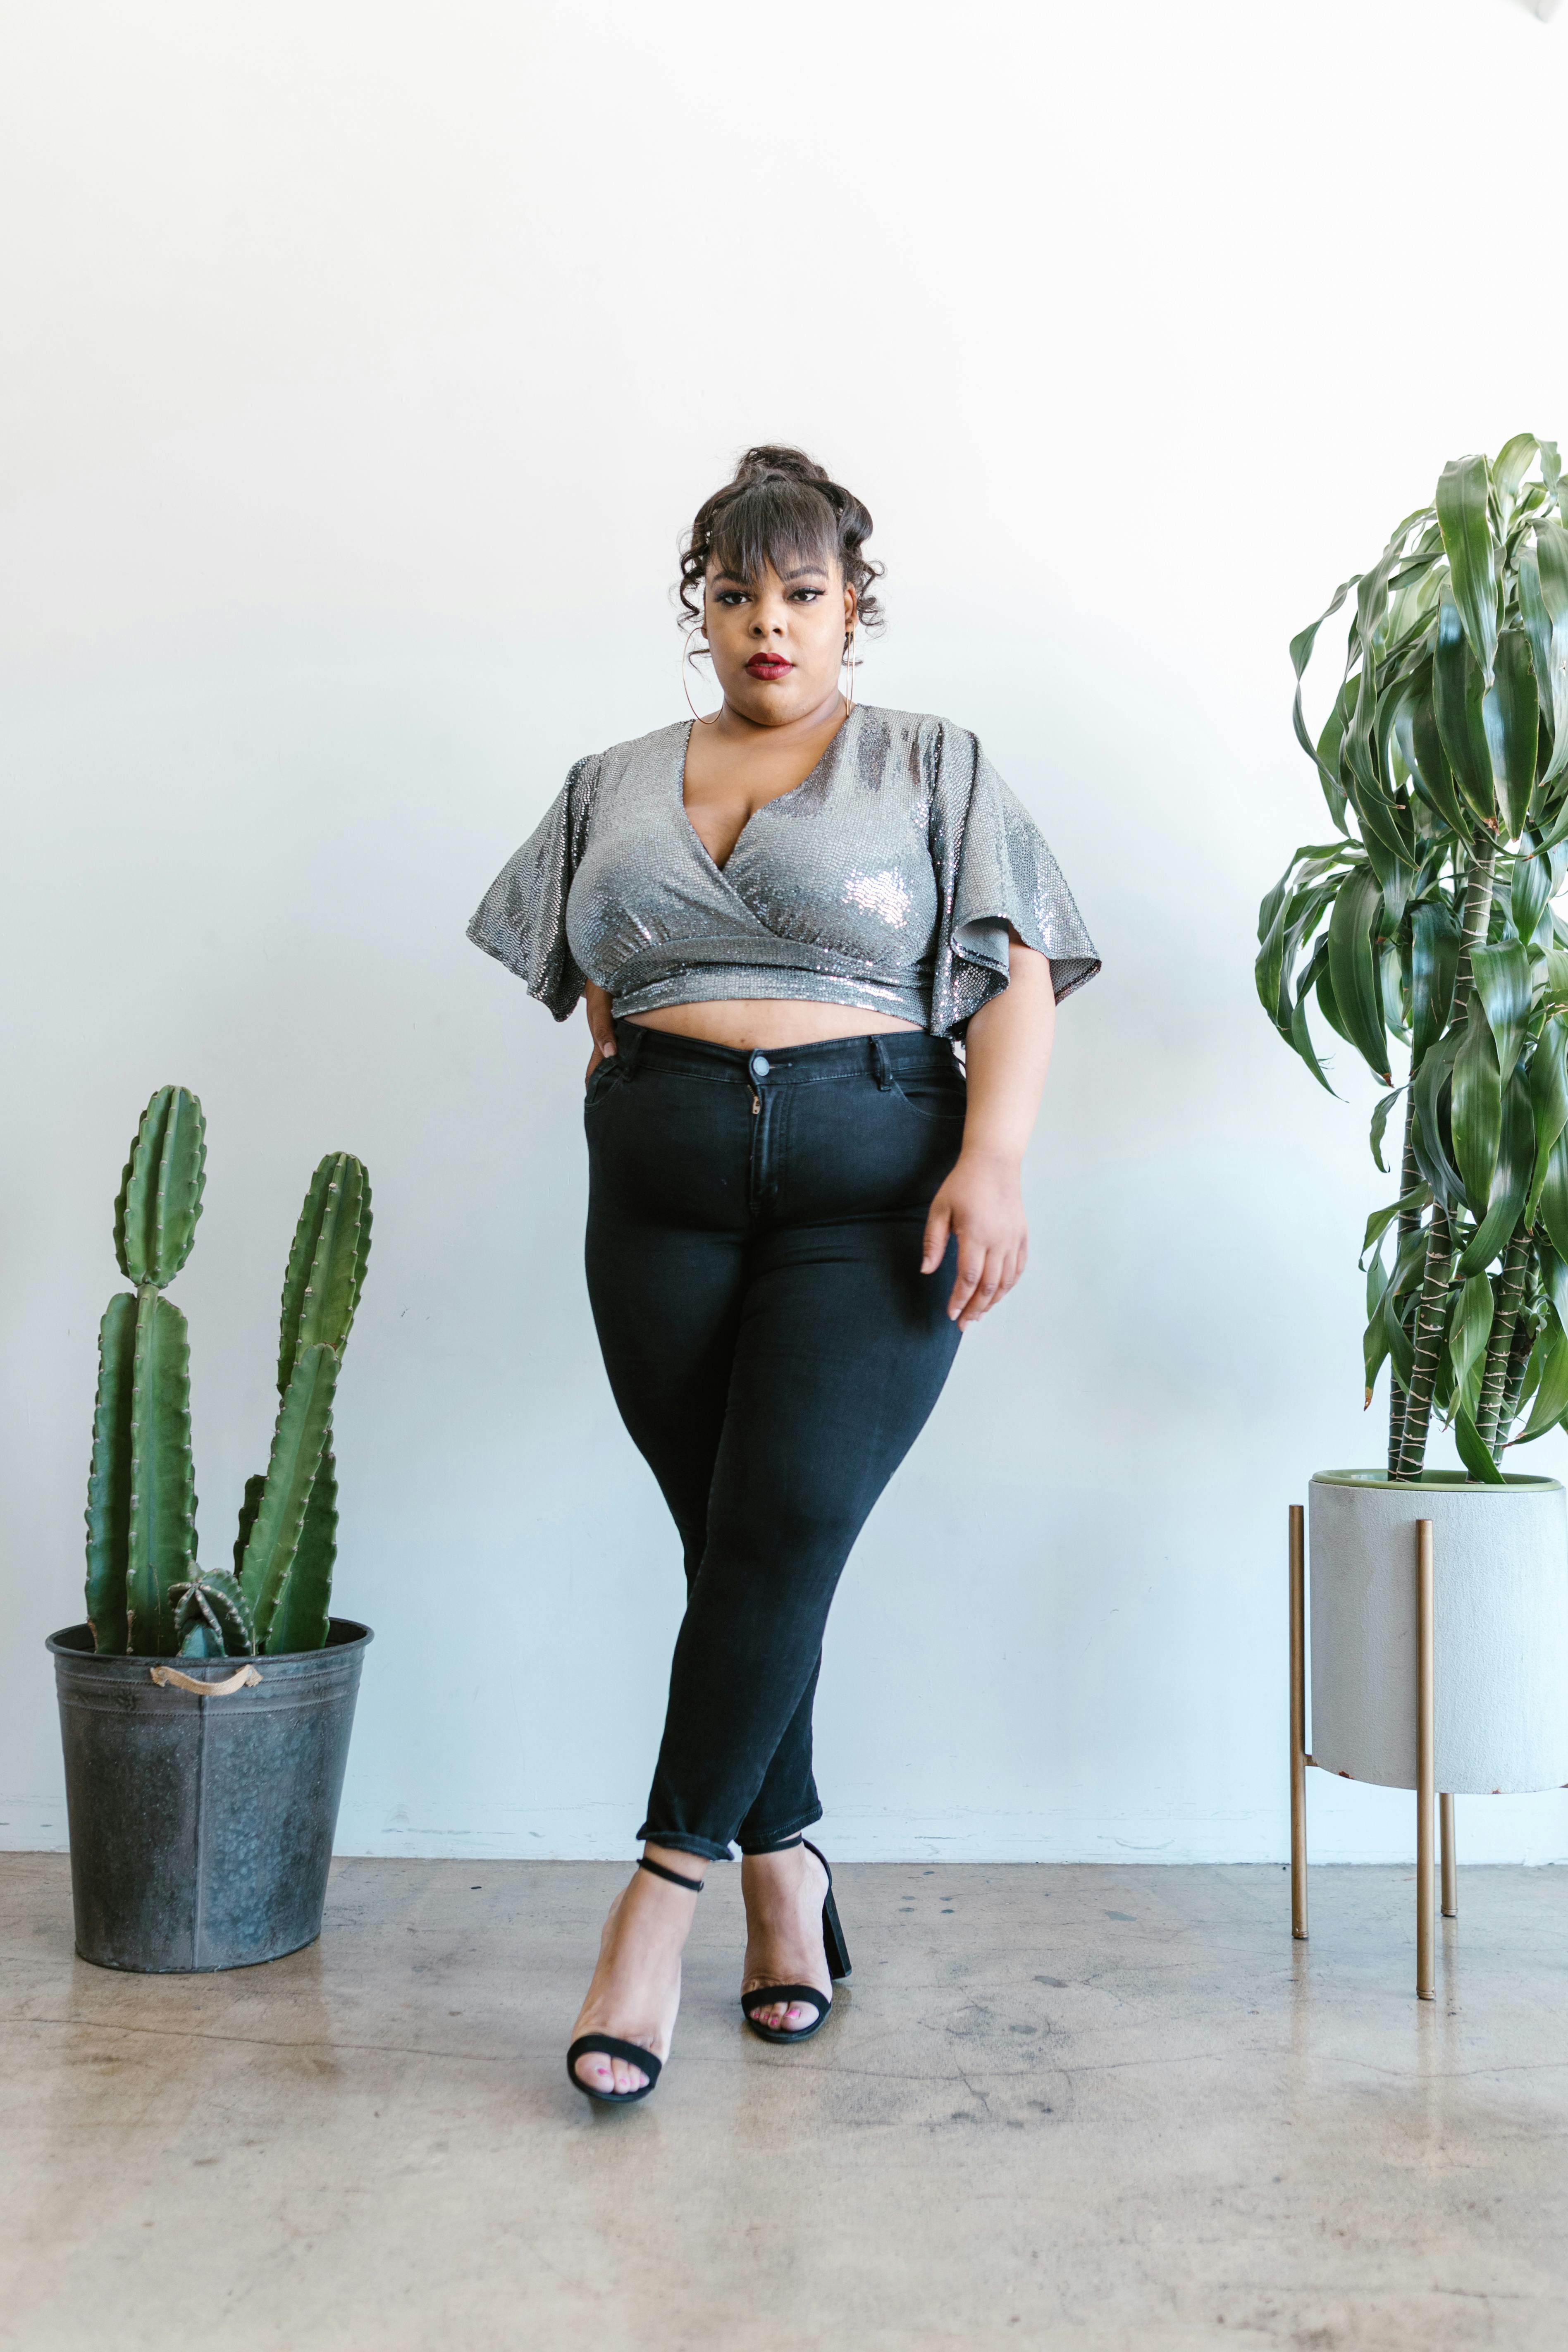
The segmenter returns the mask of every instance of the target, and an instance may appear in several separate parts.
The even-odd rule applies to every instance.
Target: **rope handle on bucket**
[[[150,1677],[153,1683],[165,1687],[174,1686],[203,1696],[220,1696],[231,1695],[244,1687],[259,1685],[263,1678],[253,1665],[247,1664],[236,1670],[231,1675],[221,1681],[210,1681],[197,1678],[174,1667],[159,1664],[149,1668]]]

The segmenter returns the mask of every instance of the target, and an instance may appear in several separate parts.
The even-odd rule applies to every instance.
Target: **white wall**
[[[96,1321],[115,1282],[109,1209],[136,1113],[163,1080],[198,1089],[210,1117],[209,1206],[177,1296],[192,1320],[202,1547],[218,1561],[268,1432],[276,1296],[300,1191],[324,1148],[360,1151],[376,1184],[376,1244],[338,1415],[345,1524],[337,1605],[374,1623],[340,1842],[370,1853],[624,1854],[641,1811],[681,1594],[675,1538],[607,1397],[583,1294],[582,1026],[560,1030],[462,936],[469,908],[581,752],[682,715],[668,593],[677,532],[749,438],[798,438],[862,491],[878,518],[890,625],[863,691],[971,723],[1047,828],[1107,962],[1069,1006],[1028,1187],[1037,1252],[1028,1284],[965,1348],[936,1420],[865,1535],[837,1604],[818,1712],[831,1848],[841,1854],[1254,1860],[1285,1851],[1284,1516],[1314,1466],[1379,1457],[1360,1410],[1358,1234],[1387,1188],[1365,1153],[1372,1083],[1342,1055],[1349,1108],[1329,1102],[1271,1036],[1249,978],[1255,907],[1292,847],[1327,822],[1289,727],[1288,639],[1458,454],[1528,427],[1568,436],[1568,341],[1555,257],[1568,35],[1511,0],[793,5],[282,0],[61,5],[4,12],[5,768],[5,1438],[0,1844],[64,1843],[47,1631],[76,1617]],[[1319,1856],[1406,1853],[1409,1800],[1313,1780]],[[1568,1857],[1563,1798],[1463,1806],[1467,1857]]]

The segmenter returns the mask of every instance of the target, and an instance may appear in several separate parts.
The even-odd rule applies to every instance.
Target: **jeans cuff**
[[[823,1809],[819,1804],[796,1823],[752,1839],[738,1837],[742,1855],[760,1856],[785,1850],[800,1842],[803,1831],[823,1819]]]
[[[637,1833],[638,1842],[713,1861],[727,1861],[732,1858],[730,1846],[687,1832],[665,1832],[645,1823]]]

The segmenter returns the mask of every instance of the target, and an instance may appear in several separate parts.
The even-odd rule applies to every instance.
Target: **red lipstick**
[[[794,665],[781,656],[758,654],[751,658],[746,665],[747,673],[761,680],[775,680],[789,673]]]

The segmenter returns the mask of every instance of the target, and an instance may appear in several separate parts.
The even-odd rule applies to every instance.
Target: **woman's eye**
[[[810,602],[818,601],[824,592],[815,588],[803,588],[791,593],[793,600]]]
[[[739,605],[743,600],[742,592],[728,591],[719,593],[717,600],[720,604],[730,606]]]

